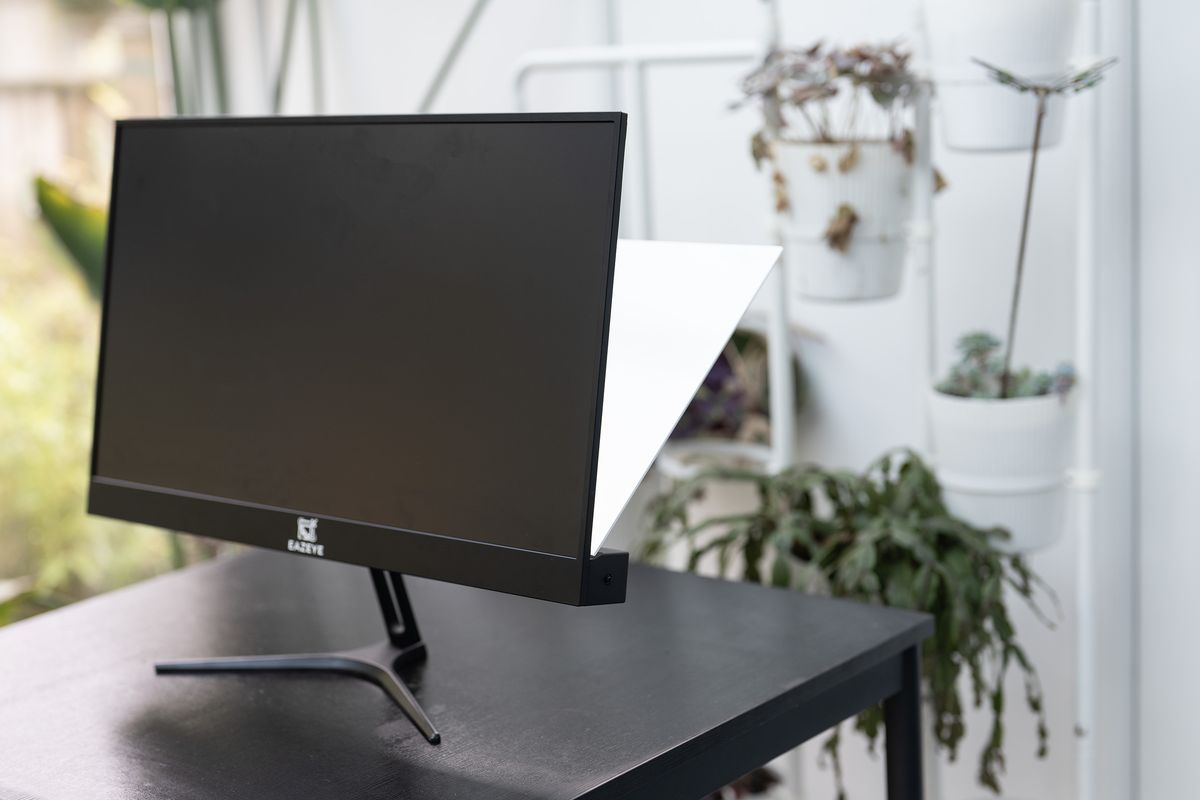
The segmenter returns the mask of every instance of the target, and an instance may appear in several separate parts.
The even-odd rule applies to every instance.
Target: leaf
[[[34,182],[37,201],[43,217],[58,239],[70,254],[93,296],[97,298],[101,297],[105,264],[105,248],[108,215],[104,209],[84,204],[75,199],[61,186],[41,177],[37,177]]]
[[[776,587],[783,588],[790,587],[792,575],[790,566],[784,556],[777,555],[773,560],[771,578],[771,584]]]
[[[842,203],[837,209],[833,217],[828,224],[824,233],[824,237],[829,247],[834,250],[843,253],[848,251],[853,231],[859,221],[859,217],[853,207],[846,203]]]
[[[837,163],[838,171],[844,174],[850,172],[860,162],[861,150],[857,141],[850,143],[849,147],[843,155],[839,157]]]
[[[1056,598],[1021,558],[999,549],[1008,534],[1002,530],[976,527],[948,512],[935,473],[914,451],[903,449],[887,452],[860,473],[803,464],[771,476],[745,470],[713,469],[673,487],[654,501],[657,542],[684,541],[693,549],[693,569],[706,554],[716,553],[722,575],[735,552],[745,561],[744,579],[761,583],[764,566],[773,585],[927,611],[934,616],[934,635],[922,645],[922,669],[935,740],[953,761],[957,756],[967,733],[967,699],[988,717],[989,728],[978,756],[977,773],[980,783],[998,791],[1005,767],[1004,680],[1010,664],[1023,674],[1025,705],[1034,713],[1038,755],[1045,756],[1048,738],[1043,697],[1035,666],[1019,643],[1009,610],[1011,598],[1019,598],[1049,624],[1038,606],[1043,597]],[[752,488],[758,507],[689,523],[689,506],[709,482],[733,480]],[[858,715],[853,727],[873,743],[881,730],[874,709]],[[842,788],[838,731],[826,740],[822,751]],[[981,337],[972,343],[972,358],[987,361],[992,344]]]

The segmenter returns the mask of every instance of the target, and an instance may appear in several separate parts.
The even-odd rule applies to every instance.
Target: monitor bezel
[[[119,120],[116,125],[105,258],[105,267],[87,512],[286,552],[294,536],[298,517],[317,517],[325,559],[366,566],[573,605],[623,602],[628,554],[607,550],[591,555],[590,543],[598,461],[627,118],[623,112],[572,112],[556,113],[373,115],[299,117],[210,117]],[[105,477],[97,474],[98,440],[112,266],[122,131],[137,127],[181,127],[471,123],[564,123],[609,123],[617,126],[611,166],[609,238],[602,335],[595,368],[597,376],[589,448],[589,479],[576,557],[536,551],[289,509]]]

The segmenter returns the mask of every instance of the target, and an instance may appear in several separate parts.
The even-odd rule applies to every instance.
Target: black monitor
[[[617,113],[125,121],[117,127],[89,502],[89,512],[372,568],[391,643],[371,657],[361,653],[160,663],[159,671],[336,668],[377,680],[434,742],[437,732],[391,669],[423,652],[399,572],[577,605],[623,602],[628,555],[604,550],[592,556],[590,546],[626,120]]]
[[[573,604],[620,602],[624,596],[624,555],[589,552],[618,216],[625,121],[621,113],[126,121],[117,128],[89,512],[272,548]]]

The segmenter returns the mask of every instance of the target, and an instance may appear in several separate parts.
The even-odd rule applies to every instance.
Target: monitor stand
[[[373,682],[386,692],[432,745],[440,743],[440,734],[397,672],[406,665],[423,661],[427,655],[400,573],[372,568],[370,573],[383,615],[388,636],[387,640],[357,649],[325,653],[254,656],[177,660],[155,663],[156,674],[270,671],[314,671],[343,673]]]

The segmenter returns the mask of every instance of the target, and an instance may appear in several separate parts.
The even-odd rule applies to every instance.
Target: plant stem
[[[1037,109],[1030,164],[1027,182],[1015,278],[1005,345],[1005,352],[1001,380],[1000,398],[1009,398],[1012,357],[1020,294],[1022,283],[1037,163],[1044,118],[1046,114],[1047,98],[1046,93],[1038,91],[1037,96]]]
[[[282,109],[284,92],[289,66],[291,49],[294,32],[299,0],[288,0],[286,12],[282,46],[279,65],[274,88],[272,108],[273,114],[278,115]]]
[[[202,12],[196,9],[187,11],[188,30],[191,42],[190,53],[192,65],[194,111],[201,114],[205,113],[207,89],[205,85],[205,74],[202,43],[203,37],[200,16]]]
[[[813,132],[816,141],[823,142],[829,140],[821,127],[813,119],[803,104],[798,106],[802,115]]]
[[[187,565],[187,558],[179,532],[167,531],[169,546],[171,565],[173,569],[180,569]]]
[[[217,111],[223,115],[229,113],[228,83],[226,74],[222,33],[218,8],[219,3],[215,1],[211,4],[205,7],[204,12],[208,22],[210,51],[212,60],[217,102]]]
[[[169,5],[165,11],[169,53],[171,64],[173,97],[175,106],[174,112],[177,116],[184,115],[188,112],[186,97],[186,91],[182,78],[175,29],[175,16],[173,10]]]
[[[313,89],[314,112],[318,114],[324,113],[325,97],[320,14],[318,0],[309,0],[308,8]]]

